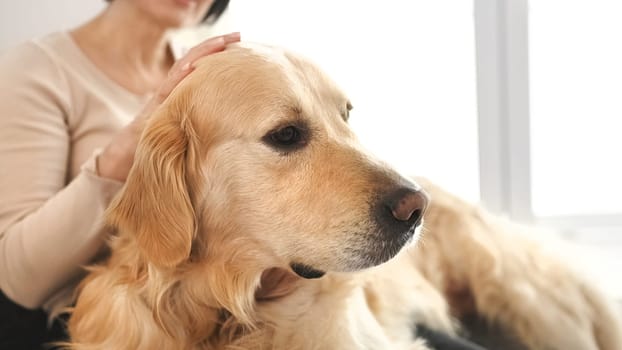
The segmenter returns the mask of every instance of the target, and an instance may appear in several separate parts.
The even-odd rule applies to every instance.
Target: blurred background
[[[244,39],[282,46],[304,54],[324,68],[350,96],[354,106],[350,122],[365,146],[407,174],[426,176],[460,196],[514,220],[544,227],[583,248],[575,257],[611,293],[622,298],[622,137],[622,1],[598,0],[407,0],[364,1],[350,0],[232,0],[228,10],[215,26],[177,33],[177,41],[190,45],[205,37],[231,31],[241,31]],[[104,0],[23,0],[0,2],[0,52],[27,39],[70,28],[84,22],[106,6]]]

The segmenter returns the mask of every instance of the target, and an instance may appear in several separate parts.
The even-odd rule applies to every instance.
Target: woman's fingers
[[[168,76],[160,86],[157,91],[155,97],[149,102],[155,104],[156,106],[163,102],[177,85],[193,70],[192,66],[188,64],[178,68],[172,68]]]
[[[182,67],[187,64],[192,65],[195,61],[204,56],[214,53],[219,52],[224,50],[228,44],[234,43],[240,41],[240,34],[241,33],[237,32],[232,33],[220,36],[210,39],[206,40],[194,47],[182,58],[180,63]]]
[[[175,63],[169,72],[168,76],[158,90],[154,102],[156,106],[164,101],[175,87],[193,70],[193,63],[200,58],[211,54],[219,52],[224,50],[228,44],[240,41],[240,33],[237,32],[208,39],[194,47],[183,57]]]
[[[143,110],[142,117],[146,117],[152,113],[155,108],[159,105],[169,96],[172,91],[194,68],[193,63],[200,58],[211,54],[219,52],[224,50],[228,44],[240,41],[240,33],[237,32],[211,38],[206,40],[189,50],[187,54],[176,62],[170,70],[168,76],[160,86],[156,92],[155,96],[150,100]]]
[[[193,69],[193,63],[200,58],[211,54],[219,52],[224,50],[228,44],[240,41],[240,33],[237,32],[211,38],[206,40],[189,50],[189,52],[175,63],[169,72],[168,76],[157,91],[154,97],[144,109],[149,112],[165,100],[172,91]]]
[[[195,62],[195,61],[204,56],[218,52],[223,51],[226,47],[229,44],[240,41],[240,33],[237,32],[211,38],[206,40],[189,50],[187,54],[176,62],[171,71],[178,69],[185,70]]]

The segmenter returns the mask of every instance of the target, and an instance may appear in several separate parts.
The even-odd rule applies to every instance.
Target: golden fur
[[[408,181],[361,149],[347,122],[347,99],[331,81],[306,60],[274,48],[239,46],[205,58],[150,119],[139,144],[135,163],[124,188],[108,210],[108,222],[119,231],[111,243],[111,256],[103,265],[94,267],[82,284],[69,326],[73,349],[417,349],[429,349],[423,340],[417,339],[412,326],[417,322],[453,335],[458,331],[456,319],[473,312],[505,326],[533,349],[586,350],[622,350],[621,323],[601,295],[578,274],[521,235],[516,228],[420,179],[419,183],[431,194],[432,202],[425,215],[424,238],[418,244],[410,244],[384,265],[375,257],[372,207],[378,196]],[[291,124],[305,126],[311,136],[302,149],[285,154],[267,145],[263,137],[274,129]],[[289,265],[293,260],[329,273],[318,279],[303,279],[292,273]]]

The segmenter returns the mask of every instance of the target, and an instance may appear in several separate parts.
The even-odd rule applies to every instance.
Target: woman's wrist
[[[133,163],[135,150],[135,146],[133,147],[124,143],[121,144],[113,142],[107,146],[97,158],[96,161],[96,170],[99,177],[125,182],[130,169]]]

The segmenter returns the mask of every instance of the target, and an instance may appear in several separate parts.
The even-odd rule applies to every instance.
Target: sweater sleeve
[[[69,164],[72,153],[71,131],[67,122],[71,109],[71,99],[70,90],[62,74],[54,62],[35,44],[30,43],[15,49],[0,59],[0,154],[0,288],[9,298],[28,308],[39,308],[50,296],[80,274],[83,265],[87,264],[103,245],[102,224],[103,213],[111,198],[122,187],[121,183],[98,177],[94,170],[95,155],[82,167],[82,171],[70,181]]]

